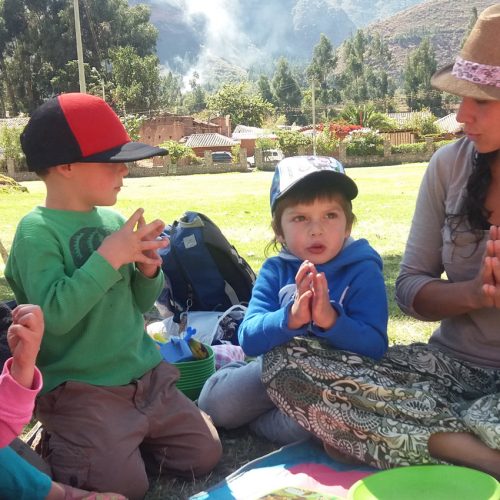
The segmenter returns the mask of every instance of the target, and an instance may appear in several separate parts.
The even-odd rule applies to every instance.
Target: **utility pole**
[[[312,135],[313,151],[313,155],[316,155],[316,127],[315,106],[315,81],[313,77],[311,83],[312,87],[311,91],[312,107],[312,120],[313,130]]]
[[[84,69],[82,44],[80,22],[79,7],[78,0],[73,0],[74,7],[75,27],[75,31],[77,51],[78,67],[79,77],[80,93],[86,93],[86,86]]]

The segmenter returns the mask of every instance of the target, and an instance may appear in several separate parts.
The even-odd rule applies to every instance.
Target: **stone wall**
[[[173,165],[168,160],[157,166],[150,161],[131,162],[127,164],[129,171],[129,177],[144,177],[167,176],[183,175],[202,174],[212,174],[232,172],[247,172],[246,156],[241,158],[239,164],[231,163],[213,163],[209,153],[207,161],[201,164],[183,165]],[[6,162],[0,162],[0,172],[4,173],[18,182],[37,180],[41,179],[33,172],[27,172],[25,164],[17,165],[12,159]]]
[[[432,139],[426,140],[426,150],[418,153],[413,153],[391,154],[391,144],[387,141],[384,142],[384,151],[383,155],[362,156],[353,156],[347,155],[346,145],[341,142],[339,150],[331,155],[336,158],[346,167],[365,167],[402,164],[409,163],[428,162],[435,150]],[[257,168],[266,171],[273,171],[277,162],[262,162],[262,154],[257,148],[255,151],[255,159]],[[306,151],[299,151],[298,155],[311,154]]]
[[[129,173],[128,177],[142,177],[165,176],[194,175],[192,174],[212,174],[234,172],[248,172],[246,165],[243,167],[239,164],[228,163],[226,164],[212,164],[211,166],[204,164],[197,164],[181,166],[178,166],[174,164],[168,164],[164,166],[154,166],[150,167],[146,166],[141,166],[136,163],[132,164],[129,164]]]
[[[175,165],[170,163],[168,156],[162,159],[162,163],[158,165],[149,160],[139,162],[129,163],[129,177],[144,177],[226,173],[231,172],[248,172],[246,152],[242,147],[239,163],[213,163],[210,151],[206,151],[203,163],[187,165]],[[401,164],[407,163],[428,162],[435,149],[432,140],[427,141],[426,151],[413,154],[406,153],[402,154],[391,154],[390,144],[386,142],[384,146],[384,154],[371,156],[347,156],[345,147],[342,143],[338,153],[334,155],[346,167],[364,167]],[[13,160],[0,161],[0,172],[4,173],[19,182],[40,179],[35,173],[27,171],[24,162],[17,166]],[[256,165],[259,170],[270,171],[274,170],[277,161],[262,163],[262,152],[256,148],[255,155]],[[300,150],[299,155],[307,153]]]

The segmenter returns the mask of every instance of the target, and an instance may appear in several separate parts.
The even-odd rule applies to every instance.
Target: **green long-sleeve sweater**
[[[19,222],[5,271],[5,275],[19,303],[33,303],[42,306],[45,318],[45,331],[37,363],[45,379],[42,394],[71,379],[96,385],[123,385],[141,376],[161,361],[161,357],[153,342],[145,332],[142,314],[151,308],[163,285],[163,276],[161,272],[154,279],[147,278],[131,264],[125,265],[116,271],[96,250],[107,235],[119,229],[124,223],[123,217],[110,209],[98,208],[86,213],[36,207]]]

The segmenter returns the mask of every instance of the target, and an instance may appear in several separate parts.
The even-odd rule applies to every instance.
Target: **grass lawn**
[[[257,273],[265,257],[264,250],[272,235],[270,226],[269,191],[272,173],[255,171],[250,173],[239,173],[169,177],[130,178],[125,180],[116,208],[127,217],[138,207],[144,207],[147,220],[159,217],[169,224],[186,210],[200,211],[212,218]],[[354,211],[358,220],[353,230],[353,236],[367,238],[384,259],[385,275],[390,306],[389,336],[391,341],[402,343],[426,339],[436,325],[413,320],[404,316],[398,309],[393,300],[395,281],[408,232],[418,187],[426,164],[406,164],[408,165],[349,169],[348,173],[358,184],[360,194],[354,201]],[[30,209],[44,200],[44,184],[40,181],[22,183],[29,189],[28,193],[0,194],[1,241],[9,251],[18,220]],[[3,263],[0,263],[0,300],[11,298],[12,294],[3,276]]]
[[[158,217],[169,223],[180,216],[186,209],[203,212],[216,222],[226,236],[257,273],[265,257],[264,250],[272,235],[270,226],[269,191],[272,173],[255,171],[250,173],[241,173],[126,179],[116,208],[127,217],[138,207],[144,207],[147,221]],[[406,343],[426,340],[436,325],[411,319],[401,313],[394,302],[394,285],[410,224],[419,185],[426,163],[392,166],[348,169],[348,174],[356,181],[360,193],[353,204],[358,221],[353,229],[352,236],[366,238],[383,257],[387,290],[390,305],[389,338],[392,343]],[[221,433],[225,450],[224,458],[212,474],[194,483],[171,479],[161,479],[153,483],[148,499],[184,498],[216,483],[246,462],[271,450],[273,446],[251,436],[244,430]],[[9,251],[18,220],[30,209],[44,200],[44,184],[40,181],[22,183],[29,189],[28,193],[0,194],[1,241]],[[0,262],[0,301],[13,297],[3,275],[4,265]]]

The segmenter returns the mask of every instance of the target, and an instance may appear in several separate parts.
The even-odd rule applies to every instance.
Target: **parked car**
[[[233,158],[231,153],[226,151],[217,151],[211,153],[212,159],[214,163],[231,163]]]
[[[276,163],[284,158],[283,153],[279,150],[273,149],[263,151],[262,156],[264,163],[269,163],[274,162]],[[253,168],[255,167],[255,158],[256,157],[252,156],[247,158],[248,167]]]

